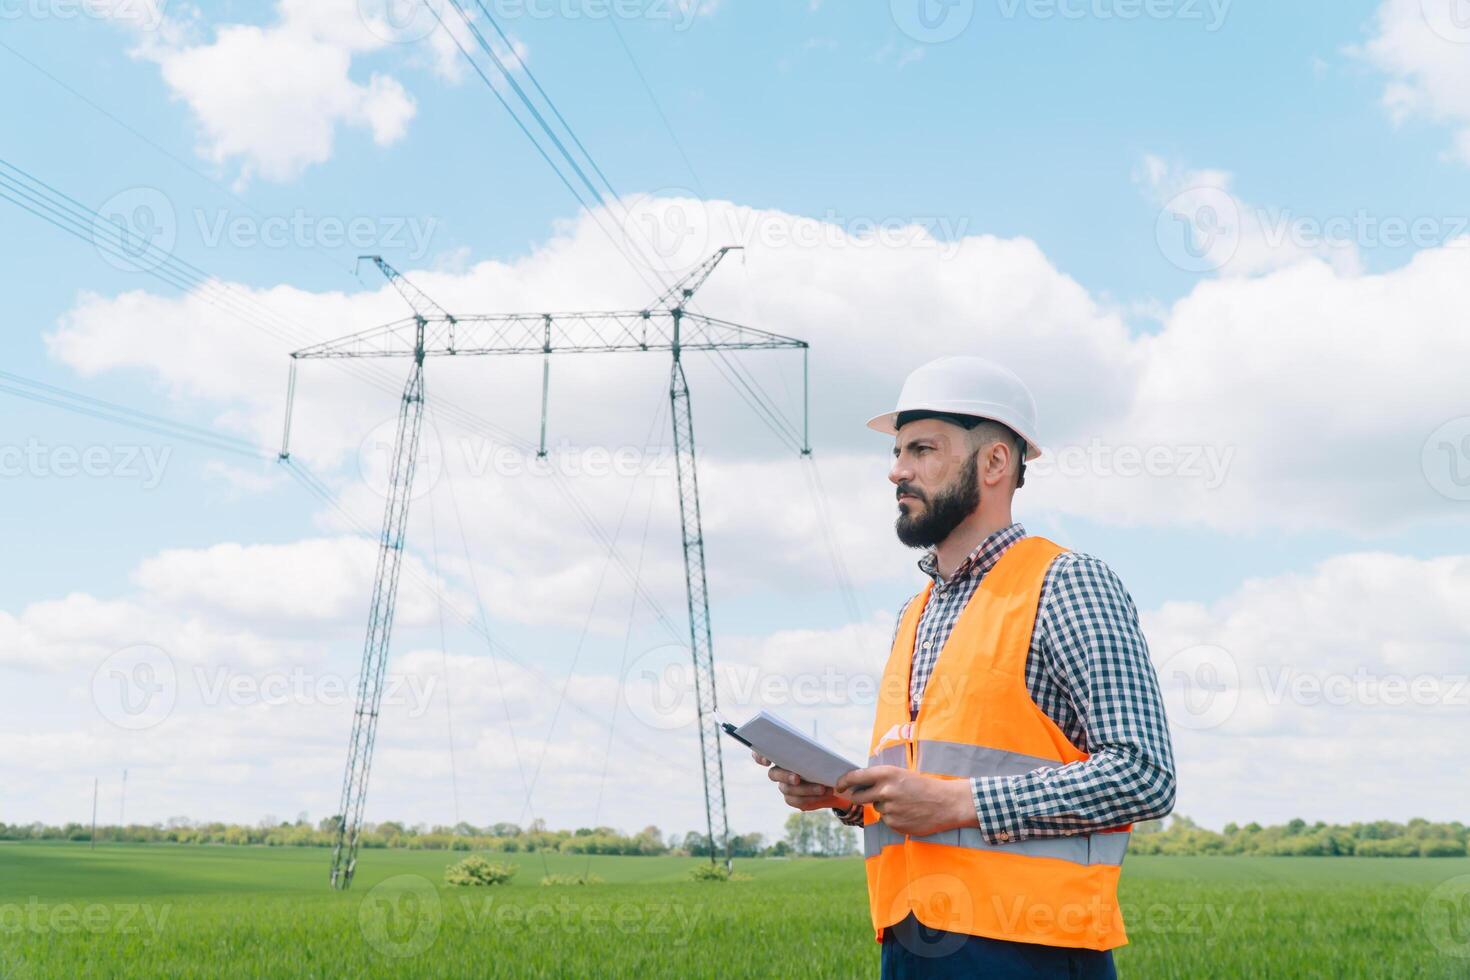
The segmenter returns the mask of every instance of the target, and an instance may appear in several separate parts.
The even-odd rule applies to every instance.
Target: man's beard
[[[975,454],[966,462],[958,479],[935,494],[932,500],[918,488],[906,483],[898,485],[898,494],[912,494],[925,504],[922,516],[901,513],[895,524],[896,535],[904,545],[915,548],[930,548],[942,541],[979,506],[980,496]]]

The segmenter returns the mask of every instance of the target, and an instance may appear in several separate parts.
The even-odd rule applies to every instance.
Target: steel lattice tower
[[[533,354],[550,354],[670,351],[671,356],[670,396],[692,656],[698,712],[703,782],[712,862],[722,849],[727,867],[731,860],[721,748],[717,723],[713,650],[690,394],[681,356],[684,351],[729,351],[767,349],[801,349],[805,384],[807,342],[688,311],[689,300],[733,247],[720,248],[646,309],[635,311],[451,315],[379,257],[368,255],[413,309],[413,317],[292,352],[281,458],[287,460],[298,361],[310,359],[411,357],[413,364],[401,399],[375,577],[343,785],[330,879],[333,888],[349,888],[354,874],[378,722],[424,404],[424,364],[427,357]],[[544,453],[547,369],[543,364],[542,435]]]

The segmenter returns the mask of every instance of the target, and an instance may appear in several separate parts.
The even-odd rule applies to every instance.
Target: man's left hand
[[[834,791],[856,802],[873,805],[884,823],[896,832],[913,836],[922,836],[958,827],[979,826],[968,779],[942,779],[895,766],[875,766],[849,772],[838,781]]]

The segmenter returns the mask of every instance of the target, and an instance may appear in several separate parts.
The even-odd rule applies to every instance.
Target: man
[[[896,410],[871,420],[868,427],[897,436],[889,479],[897,487],[897,536],[907,546],[927,549],[918,566],[931,581],[901,611],[878,698],[869,763],[827,788],[774,766],[768,771],[789,805],[804,811],[832,806],[846,823],[863,826],[871,917],[881,945],[883,978],[954,976],[1115,977],[1111,950],[1126,942],[1116,889],[1130,824],[1168,814],[1176,794],[1172,752],[1157,680],[1132,600],[1115,574],[1102,562],[1027,534],[1011,517],[1012,494],[1025,483],[1025,462],[1039,455],[1033,398],[1014,373],[978,357],[946,357],[922,366],[907,378]]]

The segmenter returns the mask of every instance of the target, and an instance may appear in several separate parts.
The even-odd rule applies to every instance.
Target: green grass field
[[[489,976],[877,976],[878,956],[867,921],[861,863],[853,860],[750,860],[739,863],[749,881],[697,884],[686,877],[697,859],[512,855],[520,871],[511,886],[463,890],[443,885],[444,866],[463,855],[417,851],[367,851],[350,893],[331,893],[324,882],[328,855],[322,850],[217,847],[0,843],[0,978],[104,976]],[[1117,953],[1124,977],[1470,977],[1470,859],[1236,858],[1132,857],[1126,863],[1122,898],[1133,943]],[[587,886],[541,887],[542,874],[591,871],[607,883]]]

